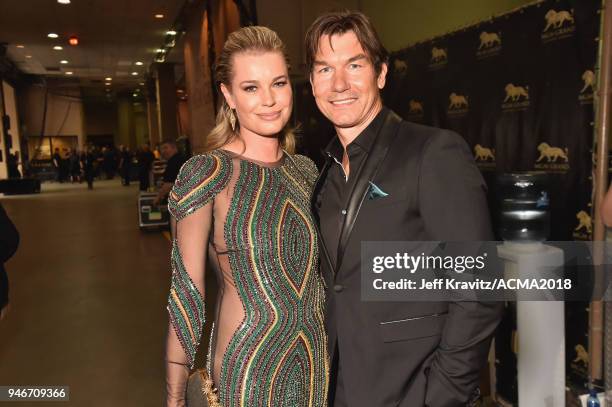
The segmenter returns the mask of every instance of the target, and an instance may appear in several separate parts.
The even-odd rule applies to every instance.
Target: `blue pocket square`
[[[368,200],[372,200],[385,197],[389,195],[389,194],[380,189],[377,185],[370,181],[369,182],[370,186],[368,194]]]

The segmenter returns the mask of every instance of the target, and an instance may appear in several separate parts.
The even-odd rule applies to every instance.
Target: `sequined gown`
[[[172,281],[168,304],[170,323],[167,346],[167,391],[179,398],[184,392],[188,370],[193,364],[204,326],[204,276],[207,256],[220,284],[207,367],[218,389],[219,398],[223,407],[313,407],[326,406],[329,368],[324,327],[324,290],[318,269],[318,242],[309,202],[317,171],[312,161],[304,156],[285,154],[278,163],[266,164],[246,160],[224,149],[192,157],[182,168],[169,198],[169,209],[176,223],[176,233],[172,253]]]

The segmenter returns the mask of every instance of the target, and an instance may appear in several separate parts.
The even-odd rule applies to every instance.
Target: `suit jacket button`
[[[344,288],[342,285],[336,284],[335,286],[334,284],[334,288],[333,286],[335,292],[339,292],[343,291],[343,287]]]

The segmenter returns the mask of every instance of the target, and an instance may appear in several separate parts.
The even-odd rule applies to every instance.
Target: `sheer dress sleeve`
[[[231,163],[228,164],[222,155],[214,152],[193,157],[184,164],[181,169],[169,197],[168,207],[171,214],[174,233],[171,258],[172,272],[171,285],[167,308],[169,317],[166,347],[166,380],[167,406],[183,406],[189,373],[193,367],[197,349],[201,339],[204,325],[204,298],[205,292],[204,281],[208,241],[213,221],[213,202],[216,195],[225,188],[231,177]]]

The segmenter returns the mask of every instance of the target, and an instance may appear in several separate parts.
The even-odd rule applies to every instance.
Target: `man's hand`
[[[168,182],[164,182],[161,186],[157,195],[153,202],[153,205],[158,206],[161,201],[166,198],[172,189],[173,183]]]

